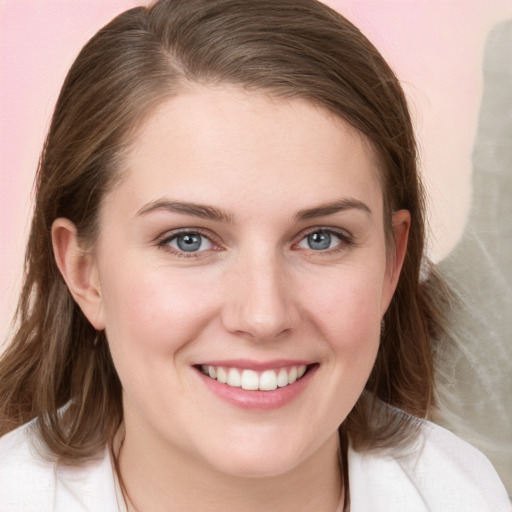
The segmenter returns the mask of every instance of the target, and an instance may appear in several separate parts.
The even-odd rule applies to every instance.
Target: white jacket
[[[415,446],[407,457],[396,458],[372,452],[357,452],[350,448],[348,458],[351,504],[351,512],[510,512],[512,508],[503,485],[489,461],[480,452],[446,430],[426,421]],[[109,451],[107,447],[98,459],[78,467],[63,467],[44,460],[33,446],[33,429],[29,423],[0,438],[0,512],[125,512],[124,503],[118,504],[117,484]]]

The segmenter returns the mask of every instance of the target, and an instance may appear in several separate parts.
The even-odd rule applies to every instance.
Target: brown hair
[[[359,446],[395,446],[411,429],[411,417],[382,408],[378,422],[371,421],[374,398],[420,417],[426,417],[433,406],[433,360],[431,340],[443,330],[443,286],[432,269],[428,281],[421,282],[425,233],[423,194],[417,171],[415,140],[404,94],[394,73],[371,43],[347,20],[316,0],[161,0],[148,8],[140,7],[124,12],[96,34],[80,52],[63,85],[39,164],[35,210],[25,261],[25,280],[17,312],[18,330],[0,362],[0,435],[36,417],[40,435],[48,449],[63,462],[74,463],[89,457],[110,441],[122,418],[121,386],[106,343],[94,330],[72,298],[56,266],[51,243],[51,226],[56,217],[70,218],[85,244],[93,245],[97,230],[97,213],[103,197],[117,182],[122,154],[137,126],[164,100],[176,94],[189,83],[226,83],[286,98],[302,98],[321,106],[359,130],[369,141],[380,159],[388,245],[392,248],[391,212],[407,208],[412,218],[406,258],[396,292],[385,317],[381,346],[365,392],[339,430],[343,448],[349,436]]]

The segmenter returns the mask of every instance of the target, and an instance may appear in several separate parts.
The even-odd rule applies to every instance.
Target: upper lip
[[[315,362],[311,360],[295,359],[277,359],[264,361],[260,361],[249,359],[230,359],[228,360],[207,360],[199,362],[194,366],[199,366],[203,365],[208,366],[229,368],[246,369],[257,371],[263,371],[273,369],[277,369],[285,367],[294,366],[309,365]]]

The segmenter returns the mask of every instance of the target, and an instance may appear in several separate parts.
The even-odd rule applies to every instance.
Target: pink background
[[[512,2],[507,0],[328,0],[327,3],[355,22],[383,53],[400,77],[408,94],[419,137],[424,177],[430,196],[430,217],[432,233],[429,250],[434,259],[441,260],[455,247],[464,229],[471,202],[471,154],[475,138],[482,87],[482,62],[485,40],[490,31],[498,22],[512,18]],[[45,133],[60,86],[69,67],[80,48],[98,29],[119,12],[144,2],[133,0],[0,0],[0,341],[6,338],[17,297],[21,277],[24,246],[28,231],[31,208],[31,187]],[[502,463],[496,455],[495,464],[500,464],[502,476],[512,491],[512,471],[505,457]],[[505,380],[502,384],[503,397],[510,398]],[[498,424],[512,417],[506,410]]]
[[[437,260],[449,252],[462,232],[470,201],[470,159],[481,92],[481,63],[485,36],[495,23],[512,15],[510,0],[331,0],[326,2],[354,21],[379,48],[400,76],[409,95],[423,153],[423,167],[431,198],[432,254]],[[0,334],[5,334],[15,306],[31,206],[31,187],[40,149],[58,91],[69,66],[80,48],[97,29],[118,13],[142,2],[134,0],[3,0],[0,6],[0,301]]]

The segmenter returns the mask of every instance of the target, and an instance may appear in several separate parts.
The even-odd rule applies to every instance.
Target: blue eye
[[[213,248],[213,244],[209,239],[197,232],[184,232],[175,235],[165,241],[165,245],[167,245],[178,251],[191,253],[209,250]]]
[[[343,241],[341,237],[329,231],[323,230],[318,230],[310,233],[306,236],[298,243],[298,247],[302,248],[309,249],[316,251],[325,251],[331,249],[340,245]]]

